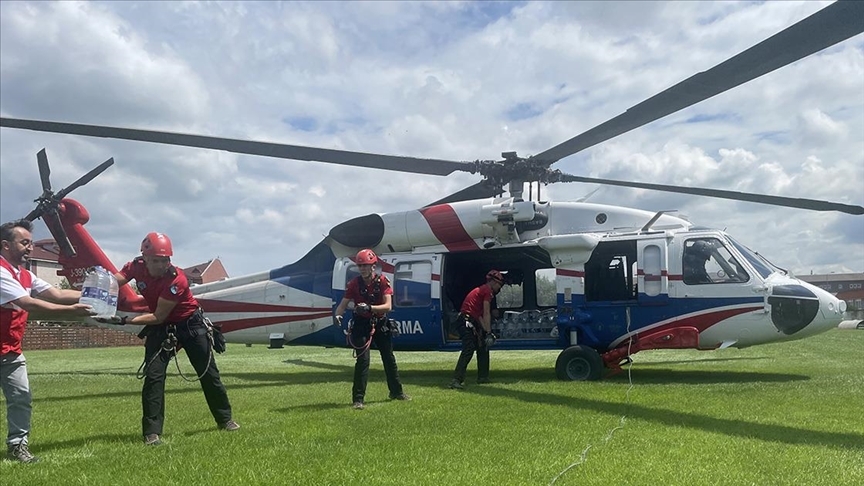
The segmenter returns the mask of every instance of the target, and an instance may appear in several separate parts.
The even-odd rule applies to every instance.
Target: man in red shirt
[[[88,305],[78,303],[80,291],[55,288],[23,267],[32,249],[32,222],[24,219],[3,224],[0,228],[0,310],[0,383],[6,400],[8,433],[6,441],[8,459],[26,463],[37,462],[38,458],[30,453],[28,446],[28,438],[31,426],[32,399],[22,346],[29,311],[38,311],[84,317],[92,314],[92,308]]]
[[[334,313],[336,324],[341,326],[343,315],[349,303],[354,302],[353,324],[349,329],[349,340],[357,352],[352,390],[353,408],[363,410],[370,361],[369,348],[373,342],[378,348],[385,371],[391,400],[411,400],[404,392],[399,377],[392,344],[392,337],[386,316],[392,306],[392,288],[387,278],[374,272],[374,265],[379,259],[371,249],[363,249],[356,255],[355,261],[361,275],[348,282],[344,296]]]
[[[459,326],[458,330],[462,341],[462,349],[449,387],[453,389],[463,389],[467,367],[476,351],[478,368],[478,383],[489,383],[489,340],[494,338],[491,332],[491,303],[494,295],[500,291],[504,282],[502,274],[497,270],[490,270],[486,276],[486,283],[472,290],[465,298],[458,317]]]
[[[241,428],[232,418],[232,410],[213,355],[212,336],[196,298],[192,295],[185,273],[170,262],[173,251],[170,239],[162,233],[149,233],[141,243],[141,256],[126,264],[115,276],[120,286],[134,279],[138,290],[147,303],[152,313],[138,315],[130,319],[114,317],[110,322],[148,326],[145,347],[144,382],[142,392],[142,431],[146,445],[160,445],[163,431],[166,369],[178,345],[185,350],[190,362],[196,371],[208,405],[219,429],[233,431]]]

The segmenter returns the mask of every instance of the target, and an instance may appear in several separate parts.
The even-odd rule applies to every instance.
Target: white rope
[[[606,445],[612,438],[615,432],[624,428],[626,420],[626,410],[628,410],[630,405],[630,393],[633,388],[632,373],[632,360],[631,356],[632,338],[628,342],[627,358],[628,362],[627,368],[629,385],[625,395],[625,414],[620,417],[618,425],[612,428],[607,434],[600,445]],[[577,460],[568,466],[558,474],[550,481],[549,486],[553,486],[557,480],[570,470],[583,464],[587,461],[587,457],[590,450],[594,444],[589,444],[582,452]],[[627,333],[629,336],[630,330],[630,307],[626,307]]]

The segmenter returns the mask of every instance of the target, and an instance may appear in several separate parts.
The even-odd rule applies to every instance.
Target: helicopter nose
[[[820,302],[816,294],[806,287],[799,285],[779,285],[774,287],[768,301],[771,307],[771,316],[772,322],[777,329],[784,334],[791,335],[800,331],[813,321],[820,309]]]
[[[806,329],[808,334],[819,332],[835,327],[841,320],[846,308],[846,303],[818,287],[792,284],[774,286],[768,300],[771,307],[771,316],[772,322],[779,332],[790,336],[801,332]]]

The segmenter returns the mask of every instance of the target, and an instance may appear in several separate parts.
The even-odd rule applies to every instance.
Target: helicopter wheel
[[[556,374],[559,379],[567,381],[595,381],[601,378],[604,367],[602,359],[596,350],[587,346],[577,345],[566,348],[562,351],[556,361]]]

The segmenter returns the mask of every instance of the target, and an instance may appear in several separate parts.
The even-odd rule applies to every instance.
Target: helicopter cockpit
[[[736,258],[724,245],[719,239],[711,237],[689,239],[685,242],[682,263],[683,282],[688,285],[695,285],[725,283],[740,283],[749,281],[750,277],[745,268],[738,262]]]

